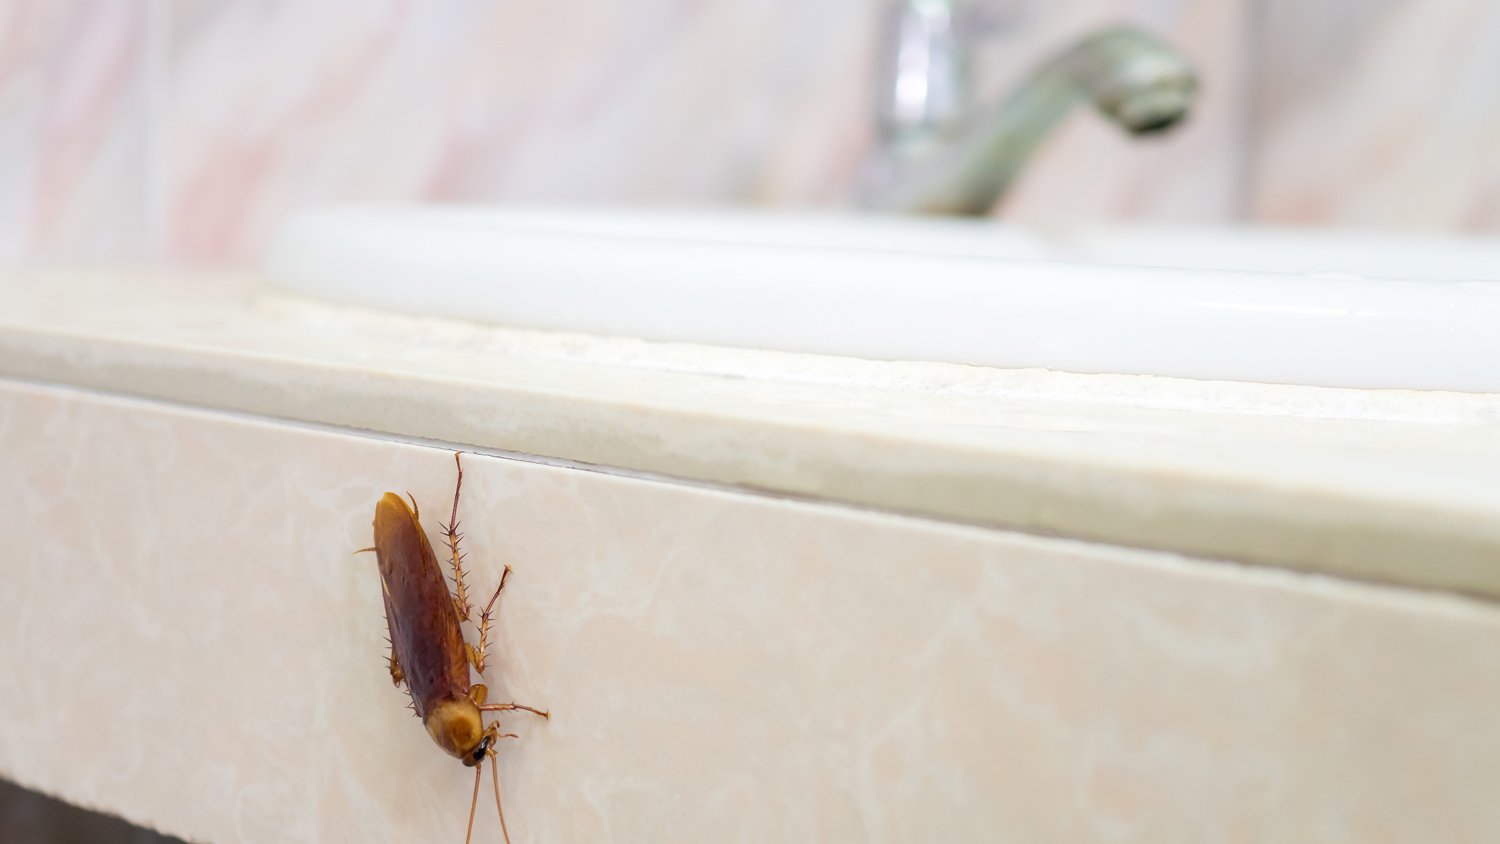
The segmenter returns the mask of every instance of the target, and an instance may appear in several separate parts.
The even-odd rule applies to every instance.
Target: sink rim
[[[573,209],[349,207],[307,212],[284,225],[267,257],[267,275],[284,290],[346,304],[539,329],[867,358],[1341,387],[1500,392],[1500,372],[1488,373],[1474,360],[1500,360],[1500,342],[1488,328],[1500,320],[1500,282],[1445,279],[1412,279],[1094,264],[1048,258],[1043,235],[984,222],[710,210],[649,212]],[[831,230],[880,233],[879,249],[829,243]],[[976,243],[969,255],[917,247],[968,240]],[[1454,243],[1500,254],[1500,246],[1453,238]],[[1095,230],[1095,236],[1122,236],[1117,228]],[[1225,349],[1235,343],[1254,351],[1237,355]]]

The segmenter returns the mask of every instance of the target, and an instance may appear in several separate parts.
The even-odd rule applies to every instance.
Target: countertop
[[[759,491],[960,522],[1494,598],[1500,597],[1500,395],[1350,390],[861,360],[529,331],[331,306],[277,292],[252,272],[120,267],[91,269],[30,267],[0,272],[0,376],[452,444],[614,471]]]

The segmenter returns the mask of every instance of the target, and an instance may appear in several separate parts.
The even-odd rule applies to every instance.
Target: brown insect
[[[460,622],[474,622],[465,582],[457,510],[463,475],[459,454],[455,453],[457,472],[452,513],[444,531],[454,587],[450,593],[434,548],[419,522],[419,513],[414,497],[409,508],[404,498],[388,491],[375,506],[373,547],[361,550],[376,552],[391,646],[389,669],[394,685],[406,684],[414,711],[437,746],[476,771],[465,842],[469,842],[472,832],[484,759],[489,759],[502,832],[509,843],[500,796],[496,759],[498,739],[518,737],[513,733],[501,733],[498,723],[483,725],[482,713],[524,710],[548,718],[548,712],[516,703],[486,703],[487,686],[471,682],[470,669],[482,675],[485,667],[492,613],[511,570],[505,565],[499,585],[478,618],[478,646],[466,642]]]

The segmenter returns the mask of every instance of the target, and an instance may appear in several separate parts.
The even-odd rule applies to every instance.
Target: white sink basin
[[[735,212],[559,211],[426,208],[332,208],[298,216],[281,230],[268,256],[268,274],[282,288],[335,302],[521,327],[873,358],[1345,387],[1500,392],[1500,240],[1221,229],[1113,229],[1046,235],[990,222]]]

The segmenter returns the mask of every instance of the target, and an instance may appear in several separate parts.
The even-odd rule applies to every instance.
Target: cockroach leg
[[[506,584],[508,577],[513,570],[507,565],[503,567],[502,576],[496,589],[483,612],[486,616],[492,611],[500,595]]]
[[[482,675],[487,659],[489,628],[493,612],[508,577],[512,569],[507,565],[503,570],[501,579],[495,591],[480,616],[479,629],[479,638],[477,647],[471,648],[471,660],[476,671]]]
[[[460,618],[465,621],[471,621],[471,606],[468,600],[462,564],[465,556],[460,550],[459,545],[462,535],[458,530],[457,511],[463,478],[463,472],[459,452],[454,453],[457,474],[452,509],[448,523],[439,525],[443,530],[449,548],[455,591],[454,602]]]
[[[488,704],[480,705],[479,708],[482,712],[516,711],[521,710],[531,712],[543,718],[551,718],[548,711],[540,710],[532,707],[512,702],[503,704]]]
[[[498,723],[492,723],[485,729],[484,733],[490,740],[487,752],[491,767],[493,785],[497,809],[504,839],[508,844],[509,840],[508,830],[504,816],[499,787],[497,757],[498,757],[497,740],[503,738],[520,738],[516,733],[500,733]],[[474,811],[471,806],[471,816]]]
[[[498,722],[491,722],[484,730],[484,735],[491,739],[488,752],[491,757],[497,754],[497,739],[508,738],[512,738],[519,739],[519,735],[512,733],[501,733]]]
[[[486,702],[488,690],[486,685],[482,683],[475,683],[470,686],[468,696],[473,703],[477,706],[481,706]]]
[[[393,685],[399,687],[405,678],[404,672],[399,663],[393,647],[389,656],[389,669]]]

